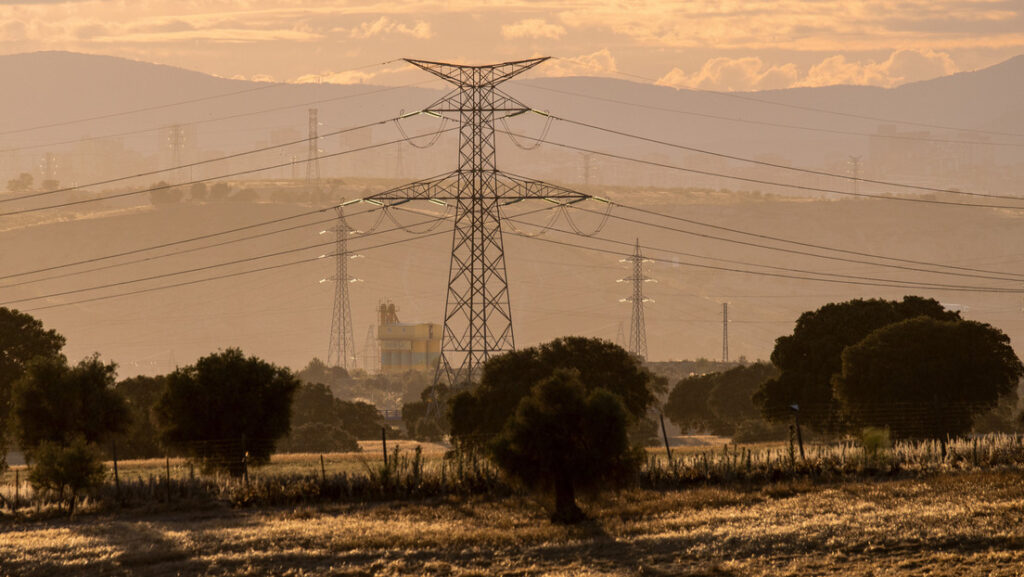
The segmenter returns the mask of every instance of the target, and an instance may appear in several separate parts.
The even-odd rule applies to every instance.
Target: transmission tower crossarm
[[[457,85],[468,84],[472,86],[494,86],[542,63],[551,57],[539,57],[535,58],[494,64],[475,66],[467,66],[431,61],[405,58],[404,61],[436,76]],[[466,76],[473,75],[475,82],[467,82]]]
[[[517,176],[499,171],[499,184],[501,189],[497,195],[502,199],[508,201],[515,201],[533,199],[541,199],[571,203],[593,198],[591,195],[541,181]]]
[[[455,172],[406,184],[378,193],[348,202],[365,202],[382,206],[393,206],[413,200],[422,200],[451,201],[458,197],[457,181]]]

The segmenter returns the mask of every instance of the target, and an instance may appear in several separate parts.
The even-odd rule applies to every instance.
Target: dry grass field
[[[542,504],[526,497],[453,499],[363,504],[321,504],[292,508],[234,509],[222,504],[185,511],[155,508],[86,515],[73,519],[3,521],[0,525],[0,574],[5,576],[186,575],[739,575],[974,575],[1007,576],[1024,574],[1024,478],[1018,469],[944,473],[912,479],[864,480],[830,484],[796,480],[767,485],[700,486],[683,491],[628,491],[583,503],[592,520],[578,527],[549,524]]]

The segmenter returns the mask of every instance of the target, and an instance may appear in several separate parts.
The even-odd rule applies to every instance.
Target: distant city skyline
[[[144,0],[128,3],[109,0],[0,0],[0,53],[8,54],[46,50],[62,50],[116,56],[185,68],[224,77],[267,81],[401,84],[423,80],[396,59],[407,57],[481,64],[548,54],[556,59],[533,74],[546,76],[589,75],[645,80],[674,87],[719,90],[755,90],[847,84],[887,87],[987,67],[1024,52],[1024,3],[1010,0],[938,0],[926,2],[844,1],[721,2],[709,0],[682,2],[622,2],[587,0],[487,2],[446,1],[388,2],[350,2],[242,0]]]

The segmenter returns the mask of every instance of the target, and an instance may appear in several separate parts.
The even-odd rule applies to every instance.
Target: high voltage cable
[[[228,97],[285,86],[294,86],[287,83],[271,83],[222,94],[212,95],[124,111],[110,113],[72,120],[52,123],[44,125],[4,131],[0,131],[0,136],[15,134],[99,120],[169,108]],[[397,59],[358,67],[342,71],[346,72],[386,65],[397,61]]]
[[[934,290],[955,290],[998,289],[1001,287],[976,287],[968,285],[951,285],[918,281],[909,281],[894,279],[867,277],[862,275],[858,275],[817,271],[777,266],[706,256],[646,245],[641,247],[648,250],[724,263],[758,267],[790,273],[808,274],[851,279],[861,279],[871,281],[909,285],[907,288],[928,288]],[[609,243],[632,247],[634,243],[595,236],[587,236]],[[572,231],[550,226],[551,230],[565,234],[584,236]],[[630,221],[642,224],[650,224],[637,221]],[[755,271],[750,271],[753,275]]]
[[[803,185],[783,183],[683,167],[666,163],[641,159],[613,153],[599,151],[583,147],[558,142],[545,138],[542,142],[558,147],[630,162],[707,176],[711,176],[752,183],[806,191],[843,195],[848,196],[915,203],[978,208],[987,208],[1017,210],[1024,210],[1024,206],[1017,206],[967,203],[901,196],[889,196],[876,194],[849,192]],[[508,132],[496,129],[496,131],[507,135]]]
[[[1024,293],[1024,289],[1002,289],[987,287],[936,288],[926,284],[906,283],[902,284],[875,282],[866,282],[801,276],[788,274],[746,270],[696,263],[677,262],[672,260],[644,255],[647,259],[668,264],[674,264],[727,272],[796,280],[823,282],[835,284],[903,289],[912,288],[928,288],[934,290],[945,290],[953,292],[971,292],[1017,294]],[[603,253],[615,256],[626,257],[632,256],[632,252],[622,252],[559,241],[536,236],[516,235],[521,237],[562,246]]]
[[[312,139],[319,139],[369,128],[374,126],[386,124],[396,119],[392,118],[326,133],[315,137],[308,137],[284,143],[253,149],[205,160],[119,177],[91,183],[56,189],[51,191],[42,191],[9,198],[0,199],[0,203],[13,202],[93,187],[107,185],[128,180],[170,172],[237,158],[304,143],[308,143]],[[193,182],[185,182],[175,185],[168,185],[168,187],[184,186]]]
[[[368,96],[384,92],[434,83],[437,80],[429,80],[416,83],[379,88],[371,91],[323,99],[318,99],[297,104],[293,104],[212,118],[190,121],[185,124],[192,125],[199,125],[260,115],[289,109],[306,107],[312,105]],[[50,147],[68,144],[154,132],[165,129],[167,126],[162,126],[110,134],[70,139],[48,143],[14,147],[0,148],[0,152],[12,152]],[[294,86],[285,84],[285,86]]]
[[[118,287],[137,283],[150,281],[199,272],[276,257],[321,247],[335,245],[335,240],[323,242],[301,247],[208,265],[143,277],[88,287],[68,290],[49,294],[10,300],[0,304],[0,307],[18,303],[83,293],[92,291]],[[360,248],[357,250],[368,250],[390,245],[396,243],[390,242],[366,248]],[[390,232],[396,229],[389,229],[366,234],[364,237]],[[336,252],[328,255],[319,255],[313,260],[317,260],[332,256],[337,256]],[[408,239],[429,237],[433,235],[422,235],[418,237],[412,237]],[[438,217],[432,220],[442,220],[447,217]]]
[[[703,222],[695,220],[631,206],[616,202],[616,206],[649,215],[663,217],[668,219],[757,238],[812,248],[865,257],[925,266],[931,266],[955,270],[995,275],[1005,275],[1018,278],[994,279],[995,280],[1015,280],[1024,279],[1024,274],[982,269],[892,257],[864,252],[843,249],[771,236]],[[574,207],[578,210],[587,211],[589,210],[578,207]],[[822,254],[820,258],[831,258]],[[881,265],[880,263],[865,263]]]
[[[338,253],[329,254],[255,269],[224,274],[206,278],[155,287],[151,287],[128,292],[89,298],[65,303],[61,303],[25,309],[25,312],[30,312],[94,302],[177,288],[252,274],[320,261],[326,258],[337,257]],[[359,249],[361,251],[368,251],[414,240],[435,236],[449,232],[445,230],[441,230],[418,237],[408,237],[393,241]]]
[[[888,181],[877,180],[833,173],[824,171],[790,166],[733,155],[670,142],[625,132],[575,120],[544,113],[548,117],[567,123],[646,142],[727,159],[774,168],[815,175],[866,183],[931,192],[946,193],[969,196],[1006,199],[1024,201],[1021,197],[1016,196],[969,192]]]
[[[973,274],[962,272],[949,272],[918,268],[902,265],[888,264],[820,254],[792,249],[777,247],[686,230],[636,219],[610,214],[609,218],[693,236],[756,248],[848,263],[925,273],[961,277],[965,277],[1018,283],[1024,281],[1024,275],[1014,275],[1014,273],[1006,273],[1010,277]],[[733,229],[725,229],[732,232],[757,237],[762,236]],[[578,210],[593,214],[604,214],[592,210],[573,206]],[[840,250],[817,245],[809,245],[822,250]],[[794,242],[772,237],[765,237],[771,240],[793,243]],[[927,263],[929,266],[950,267],[946,265]],[[648,213],[669,218],[673,217],[659,213]],[[689,223],[697,224],[696,220],[682,219]],[[718,228],[713,225],[699,223],[703,226]],[[629,208],[624,205],[613,203],[614,205]],[[641,209],[632,209],[644,212],[648,212]],[[885,259],[890,257],[874,257]]]
[[[160,190],[165,190],[193,184],[202,183],[291,166],[291,161],[223,174],[211,177],[186,181],[173,185],[169,184],[160,186],[155,186],[143,189],[72,201],[28,209],[0,213],[0,217],[30,213],[59,208],[137,195]],[[403,142],[407,139],[401,138],[395,140],[373,144],[362,147],[327,154],[319,155],[319,159],[331,158],[353,153],[389,146],[394,144]],[[457,127],[442,130],[442,132],[449,132],[457,129]],[[420,134],[411,138],[419,138],[429,134]]]
[[[604,97],[589,94],[522,83],[514,83],[518,86],[530,88],[600,101],[646,109],[704,118],[772,127],[851,136],[874,137],[898,140],[933,142],[951,144],[985,145],[994,146],[1019,147],[1024,148],[1024,144],[1017,143],[923,137],[907,135],[858,132],[826,128],[796,125],[726,116],[683,110]]]

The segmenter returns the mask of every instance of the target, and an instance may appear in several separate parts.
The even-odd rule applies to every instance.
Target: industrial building
[[[383,373],[398,373],[410,370],[434,370],[440,356],[441,346],[441,325],[434,323],[403,323],[399,321],[396,305],[385,301],[378,306],[378,339],[380,351],[381,369]]]

